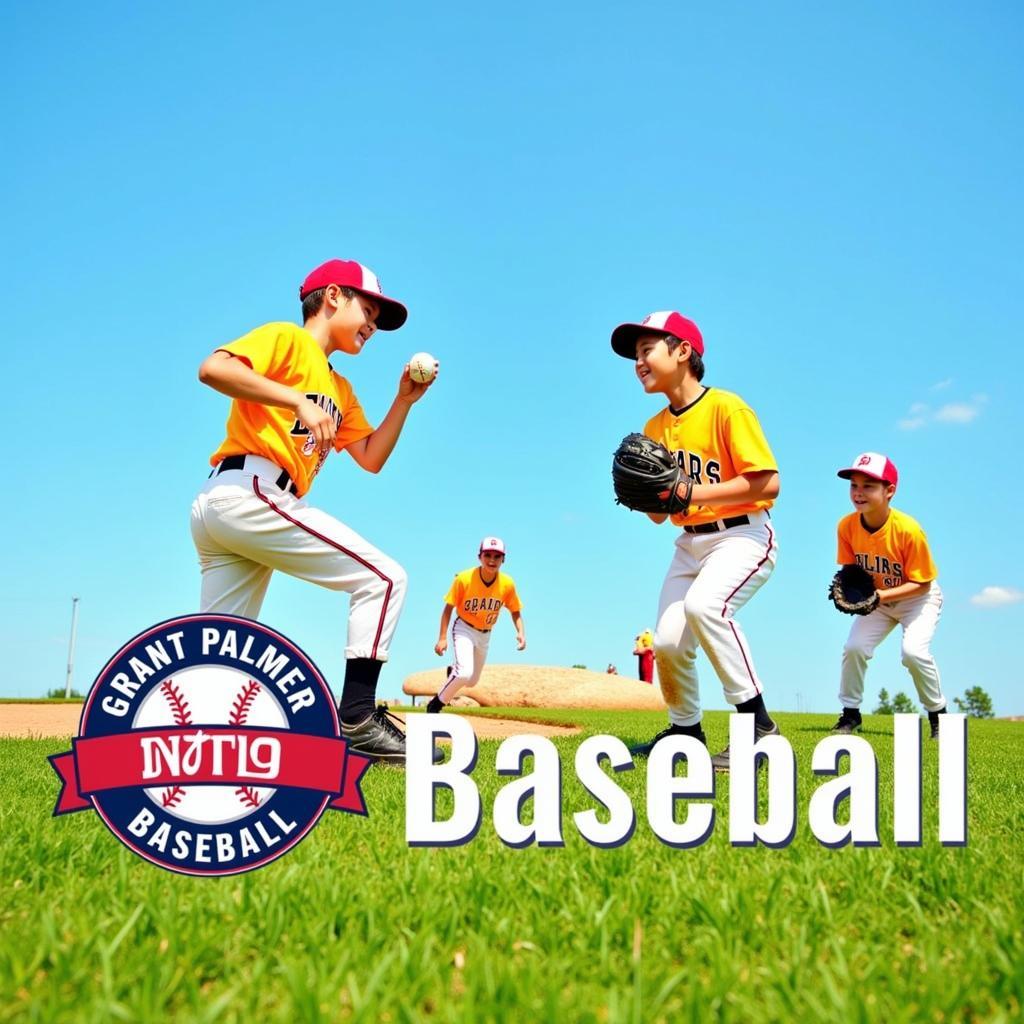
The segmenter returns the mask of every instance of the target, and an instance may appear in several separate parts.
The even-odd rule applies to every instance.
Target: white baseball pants
[[[763,692],[745,637],[734,616],[770,576],[776,563],[777,546],[771,520],[765,511],[749,515],[750,523],[706,534],[689,534],[681,530],[675,544],[675,552],[661,591],[654,643],[659,682],[672,724],[691,727],[702,719],[696,663],[697,646],[702,647],[721,681],[727,702],[736,706]]]
[[[933,581],[928,591],[923,594],[889,604],[881,604],[867,616],[857,617],[852,625],[843,651],[839,697],[842,707],[859,708],[862,702],[867,664],[878,646],[899,623],[902,627],[902,662],[909,670],[923,707],[929,711],[938,711],[946,706],[937,665],[929,649],[940,617],[943,599],[939,585]]]
[[[448,681],[439,692],[437,697],[446,705],[462,688],[474,686],[478,681],[486,660],[491,633],[474,628],[460,618],[456,618],[452,628],[453,662],[448,671]]]
[[[343,523],[275,485],[280,469],[268,460],[247,455],[246,469],[228,470],[209,479],[194,500],[191,513],[191,529],[202,572],[200,611],[219,612],[257,618],[274,569],[331,589],[350,593],[346,658],[368,658],[386,662],[390,643],[406,597],[407,577],[403,569]]]

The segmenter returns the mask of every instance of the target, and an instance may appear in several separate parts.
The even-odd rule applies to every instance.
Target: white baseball
[[[439,365],[437,360],[430,354],[426,352],[418,352],[409,359],[409,371],[411,379],[415,382],[425,384],[433,380],[436,375]]]

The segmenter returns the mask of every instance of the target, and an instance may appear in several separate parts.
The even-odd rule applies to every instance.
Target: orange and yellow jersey
[[[325,354],[313,336],[297,325],[283,322],[266,324],[219,349],[240,358],[257,373],[301,392],[332,416],[336,425],[335,450],[340,451],[373,432],[349,382],[332,369]],[[268,459],[287,472],[300,497],[308,491],[327,455],[318,450],[307,428],[288,410],[255,402],[235,399],[231,405],[226,428],[227,437],[209,459],[216,466],[226,455],[255,454]]]
[[[776,463],[754,412],[739,396],[719,389],[707,388],[694,402],[680,410],[668,406],[645,424],[644,433],[674,452],[684,473],[700,484],[726,482],[742,474],[777,470]],[[770,508],[772,500],[763,499],[726,506],[692,506],[687,516],[672,514],[671,521],[677,525],[694,525]]]
[[[854,512],[842,518],[838,525],[837,561],[841,564],[858,564],[871,573],[877,589],[893,588],[908,582],[924,583],[937,579],[938,571],[932,558],[926,535],[917,521],[903,512],[890,508],[889,516],[882,527],[872,533],[864,527],[859,513]]]
[[[503,606],[511,612],[520,612],[521,604],[512,577],[499,572],[489,585],[483,581],[479,567],[473,567],[458,573],[444,599],[445,603],[453,607],[459,617],[476,629],[489,630],[494,627]]]

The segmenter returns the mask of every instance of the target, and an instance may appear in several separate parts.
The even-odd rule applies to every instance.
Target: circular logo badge
[[[370,762],[346,751],[331,691],[313,662],[289,639],[258,622],[227,615],[191,615],[163,622],[138,635],[113,656],[99,674],[87,697],[72,752],[50,758],[64,783],[55,814],[93,808],[118,839],[146,860],[172,871],[194,875],[232,875],[262,867],[286,853],[310,832],[328,807],[366,815],[358,782]]]

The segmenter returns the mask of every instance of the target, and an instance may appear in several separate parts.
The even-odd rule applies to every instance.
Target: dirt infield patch
[[[0,704],[0,737],[11,738],[71,737],[76,734],[82,710],[82,704],[12,704]],[[544,736],[565,736],[577,734],[581,731],[576,727],[542,724],[506,719],[466,715],[479,739],[498,739],[525,733]]]
[[[0,737],[13,738],[69,737],[76,735],[83,708],[83,704],[73,704],[5,703],[0,705]]]
[[[646,684],[628,676],[554,666],[494,664],[485,666],[479,681],[474,687],[461,690],[459,694],[484,707],[568,708],[615,710],[646,710],[663,711],[665,706],[660,687]],[[445,672],[442,667],[408,675],[403,685],[404,693],[414,696],[433,696],[445,683]]]
[[[502,739],[513,735],[528,734],[549,737],[569,736],[578,734],[582,731],[578,727],[500,718],[464,714],[459,716],[469,721],[479,739]],[[405,715],[400,713],[396,716],[404,720]]]

